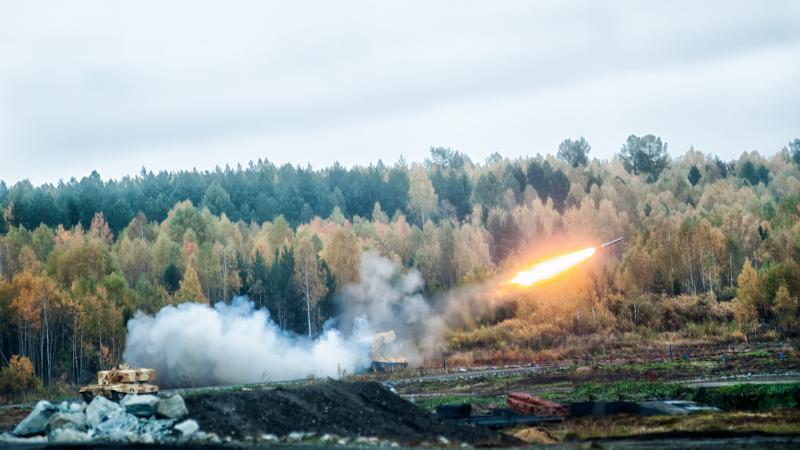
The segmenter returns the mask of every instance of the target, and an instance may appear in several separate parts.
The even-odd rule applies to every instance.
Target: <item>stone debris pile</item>
[[[153,395],[134,395],[123,398],[118,404],[98,395],[88,405],[84,402],[63,402],[56,404],[44,400],[39,401],[31,413],[17,425],[13,432],[0,435],[0,443],[75,443],[95,441],[131,443],[218,442],[219,438],[214,434],[201,431],[197,422],[191,419],[184,419],[188,412],[182,396],[177,395],[167,398],[160,398]]]

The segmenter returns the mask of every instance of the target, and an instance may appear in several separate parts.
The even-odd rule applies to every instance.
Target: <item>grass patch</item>
[[[448,404],[468,404],[472,405],[473,409],[483,409],[500,408],[506,405],[506,395],[500,395],[498,396],[445,396],[427,399],[416,402],[418,406],[430,412],[435,412],[437,406]]]
[[[745,383],[711,388],[699,387],[690,387],[669,383],[652,383],[641,381],[624,381],[604,384],[592,383],[579,384],[572,392],[545,392],[538,395],[544,398],[561,402],[596,401],[639,401],[669,399],[679,399],[692,400],[699,403],[717,407],[726,411],[766,411],[778,409],[800,408],[800,383],[758,384]]]
[[[449,335],[448,343],[450,348],[456,350],[465,350],[477,348],[500,348],[505,347],[510,338],[509,331],[505,328],[494,326],[484,326],[467,331],[453,332]]]
[[[54,383],[47,387],[14,395],[7,398],[0,396],[0,405],[6,404],[27,403],[36,402],[42,399],[47,399],[53,401],[58,401],[74,399],[78,399],[78,387],[62,383]]]
[[[800,434],[800,410],[777,410],[768,412],[736,412],[704,413],[685,416],[636,416],[590,417],[569,420],[564,423],[545,427],[550,435],[560,440],[587,439],[610,437],[623,437],[655,433],[678,432],[693,432],[697,433],[718,432],[745,433],[759,432],[779,435]]]
[[[761,359],[766,358],[772,358],[776,357],[769,352],[765,350],[755,350],[751,351],[743,352],[736,355],[741,358],[757,358]]]
[[[596,401],[640,401],[658,399],[683,398],[686,388],[680,385],[664,383],[653,383],[638,381],[624,381],[606,384],[590,383],[579,384],[572,392],[562,392],[542,393],[541,397],[563,402]]]
[[[780,384],[739,384],[714,388],[695,388],[691,396],[692,400],[702,403],[715,406],[728,411],[737,410],[762,411],[786,408],[798,408],[800,397],[800,383],[782,383]]]

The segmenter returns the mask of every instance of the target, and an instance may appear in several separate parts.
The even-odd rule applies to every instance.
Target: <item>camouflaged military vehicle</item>
[[[396,334],[393,330],[385,332],[377,333],[372,336],[372,349],[370,353],[371,360],[370,371],[378,373],[394,372],[408,368],[408,362],[405,358],[393,356],[387,356],[394,353],[397,349],[392,345],[396,339]]]
[[[151,384],[146,384],[146,382],[155,380],[155,370],[144,368],[131,368],[125,364],[120,364],[118,368],[98,372],[97,384],[90,385],[82,387],[79,391],[84,400],[88,403],[96,396],[103,396],[115,401],[120,400],[127,395],[148,394],[153,394],[157,393],[159,389],[157,385]]]

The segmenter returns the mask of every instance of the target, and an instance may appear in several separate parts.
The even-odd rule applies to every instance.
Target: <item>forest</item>
[[[28,372],[45,385],[83,383],[122,359],[127,321],[138,311],[155,314],[163,305],[185,302],[229,302],[234,296],[247,295],[285,330],[314,337],[335,313],[337,290],[358,279],[359,256],[369,249],[422,274],[429,299],[454,287],[478,283],[519,267],[535,255],[625,236],[624,245],[572,275],[572,283],[551,283],[539,289],[516,293],[508,305],[447,336],[450,355],[463,361],[528,359],[538,352],[588,351],[661,337],[718,342],[753,339],[783,339],[800,333],[800,138],[766,156],[751,151],[730,162],[694,149],[673,158],[659,136],[630,136],[611,160],[593,159],[590,144],[583,138],[565,140],[553,155],[509,159],[496,153],[480,163],[450,148],[432,148],[426,161],[323,168],[275,165],[263,159],[233,168],[154,173],[143,168],[137,176],[105,181],[97,172],[81,179],[36,186],[27,181],[0,186],[0,396],[34,385],[20,380],[20,372]]]

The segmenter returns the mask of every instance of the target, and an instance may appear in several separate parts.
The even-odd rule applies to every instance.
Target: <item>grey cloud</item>
[[[302,4],[235,2],[222,9],[216,3],[195,2],[116,4],[89,1],[46,7],[35,1],[0,6],[0,152],[6,159],[0,179],[14,181],[26,175],[41,183],[96,168],[107,177],[139,171],[121,164],[141,163],[153,168],[174,168],[182,159],[205,168],[266,156],[279,161],[327,164],[332,154],[342,161],[367,163],[378,157],[391,161],[401,154],[421,160],[429,145],[456,145],[479,156],[501,148],[509,156],[554,149],[566,130],[587,136],[600,157],[610,157],[627,134],[638,131],[638,123],[657,125],[675,134],[663,136],[670,142],[704,143],[710,138],[694,126],[701,117],[664,118],[664,112],[642,110],[638,99],[667,92],[691,111],[696,103],[717,102],[722,110],[760,90],[764,98],[759,117],[737,115],[731,129],[756,129],[758,150],[769,152],[791,137],[792,126],[767,123],[766,116],[798,113],[796,90],[777,96],[786,85],[753,76],[720,71],[709,77],[707,71],[726,67],[724,63],[776,52],[775,65],[758,70],[797,73],[798,2],[672,2],[665,4],[630,2],[601,5],[594,2],[506,2],[490,7],[478,2],[381,4],[360,2]],[[554,127],[536,127],[553,121],[542,104],[559,110],[570,100],[576,113]],[[605,90],[609,83],[617,88],[627,83],[638,97],[619,96],[629,104],[612,105]],[[745,149],[732,136],[718,135],[728,158]],[[669,86],[693,85],[696,77],[705,75],[709,96],[701,88],[689,95]],[[71,163],[42,171],[33,164],[43,156]],[[533,125],[529,134],[506,130],[507,124],[521,119]],[[598,120],[579,110],[615,114]],[[652,84],[653,76],[661,76],[666,86]],[[486,128],[479,131],[465,123],[482,123]],[[720,80],[728,98],[718,96]],[[376,138],[364,148],[365,135]],[[574,98],[572,91],[582,91],[584,98]]]

